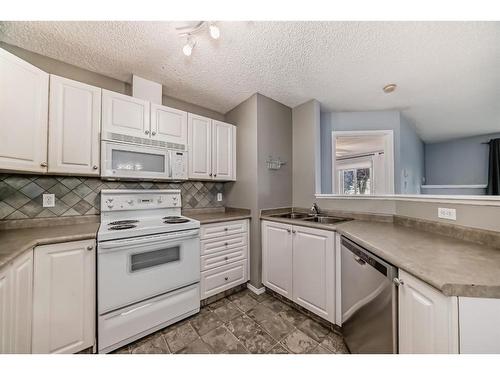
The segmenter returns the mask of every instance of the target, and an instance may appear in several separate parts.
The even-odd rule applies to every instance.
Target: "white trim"
[[[430,189],[474,189],[487,188],[488,184],[480,184],[478,185],[421,185],[421,188]]]
[[[260,295],[266,292],[264,291],[266,290],[264,286],[260,288],[257,288],[252,285],[249,283],[247,283],[247,288],[255,294],[258,295]]]
[[[428,202],[437,203],[461,204],[468,205],[493,206],[500,206],[500,196],[476,195],[395,195],[381,195],[377,196],[373,195],[347,195],[325,194],[316,194],[314,198],[321,199],[348,200],[375,200],[398,201]]]
[[[337,189],[336,166],[335,168],[336,160],[336,138],[340,136],[364,136],[385,135],[384,160],[386,181],[385,185],[389,194],[394,194],[395,190],[395,185],[394,176],[395,172],[394,157],[394,137],[393,130],[367,130],[365,131],[332,131],[331,135],[331,146],[332,150],[331,157],[331,179],[332,189],[335,193]]]

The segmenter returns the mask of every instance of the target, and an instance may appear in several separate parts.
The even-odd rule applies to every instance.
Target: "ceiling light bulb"
[[[190,38],[188,38],[188,39],[185,45],[184,45],[182,50],[183,52],[186,56],[190,56],[194,47],[195,43],[194,44]]]
[[[220,36],[220,30],[217,25],[213,24],[210,24],[209,26],[209,30],[210,36],[214,39],[218,39]]]

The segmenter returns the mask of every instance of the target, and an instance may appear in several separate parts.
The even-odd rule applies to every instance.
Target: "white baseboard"
[[[247,288],[251,291],[257,295],[261,295],[261,294],[265,293],[265,287],[257,288],[252,285],[249,283],[247,283]]]

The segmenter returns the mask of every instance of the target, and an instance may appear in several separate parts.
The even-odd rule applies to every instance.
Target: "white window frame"
[[[337,181],[337,166],[338,162],[336,160],[336,141],[338,137],[369,136],[384,136],[384,149],[385,159],[384,157],[385,174],[386,182],[385,180],[386,193],[383,195],[393,195],[395,190],[394,179],[394,137],[393,130],[374,130],[372,131],[333,131],[331,139],[332,147],[332,185],[333,195],[346,196],[354,196],[352,195],[347,195],[339,194],[339,187]],[[375,192],[375,184],[371,190]],[[357,197],[362,195],[353,195]],[[367,196],[366,194],[361,196]]]

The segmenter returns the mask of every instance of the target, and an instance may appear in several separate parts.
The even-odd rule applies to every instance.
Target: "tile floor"
[[[348,350],[344,345],[342,337],[329,330],[296,310],[267,294],[257,296],[247,289],[202,308],[199,314],[195,315],[117,350],[113,353],[119,354],[192,353],[202,354],[217,353],[253,353],[286,354],[290,353],[303,354],[307,353],[318,354],[347,354]]]

